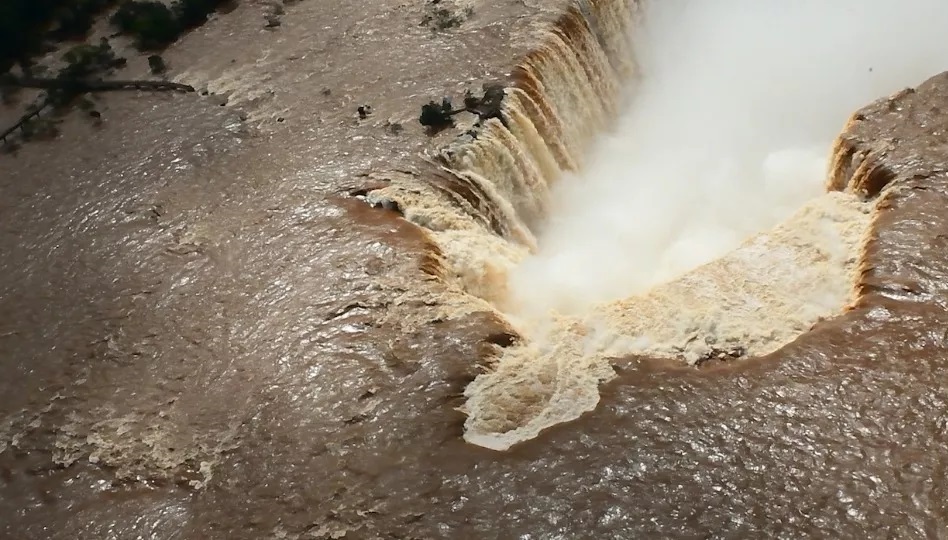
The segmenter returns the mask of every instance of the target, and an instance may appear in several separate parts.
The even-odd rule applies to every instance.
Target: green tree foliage
[[[177,0],[170,6],[151,0],[0,0],[0,73],[5,73],[18,63],[26,69],[31,65],[30,59],[41,53],[49,51],[49,42],[85,37],[98,17],[119,4],[119,9],[110,21],[122,32],[134,38],[140,49],[149,50],[161,49],[173,42],[185,32],[203,24],[211,13],[234,0]]]
[[[134,37],[140,50],[160,50],[178,39],[184,32],[202,25],[215,10],[225,4],[229,0],[178,0],[169,6],[154,0],[133,0],[124,2],[111,19],[111,23],[123,33]]]
[[[53,21],[51,31],[51,37],[55,39],[75,39],[83,37],[88,33],[99,14],[116,3],[116,0],[73,0],[55,2],[56,6],[53,11]]]
[[[0,0],[0,73],[7,72],[16,62],[28,67],[30,58],[44,51],[44,41],[48,39],[58,40],[81,38],[88,32],[97,16],[116,3],[116,0]]]
[[[225,2],[217,0],[178,0],[174,5],[175,14],[180,24],[186,29],[195,28],[205,23],[209,15],[222,5]]]
[[[123,3],[117,12],[111,17],[110,22],[123,33],[134,37],[139,48],[143,50],[154,50],[163,48],[176,40],[183,30],[177,18],[170,8],[158,1],[132,1]]]
[[[114,69],[124,65],[126,61],[124,58],[116,57],[108,41],[104,37],[98,45],[80,45],[72,47],[62,56],[66,64],[56,75],[56,79],[62,81],[62,87],[46,91],[51,105],[58,107],[66,106],[80,93],[76,86],[81,80],[92,77],[100,77],[105,74],[111,73]]]
[[[494,117],[506,126],[506,120],[501,109],[505,95],[504,86],[497,84],[484,84],[483,89],[483,96],[479,97],[469,90],[465,91],[464,102],[464,108],[454,109],[448,96],[443,99],[440,105],[433,101],[422,106],[419,122],[428,129],[429,134],[435,134],[446,128],[454,126],[453,116],[463,112],[473,113],[479,117],[476,126]]]
[[[91,45],[83,44],[72,47],[62,56],[67,65],[58,74],[58,79],[77,79],[107,73],[116,68],[121,67],[125,64],[125,59],[116,57],[107,39],[103,38],[98,45]]]

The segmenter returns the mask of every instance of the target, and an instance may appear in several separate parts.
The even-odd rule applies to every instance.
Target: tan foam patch
[[[525,344],[506,350],[494,372],[481,376],[468,387],[466,441],[500,450],[537,435],[542,429],[574,419],[597,406],[599,384],[613,375],[609,360],[616,357],[644,355],[682,359],[691,364],[718,352],[740,350],[744,355],[757,356],[773,352],[808,330],[818,321],[838,314],[855,299],[854,277],[873,213],[873,204],[846,193],[831,192],[809,202],[787,221],[772,230],[752,237],[735,251],[642,295],[599,306],[585,319],[563,317],[553,313],[543,320],[521,321],[519,330],[529,338]]]

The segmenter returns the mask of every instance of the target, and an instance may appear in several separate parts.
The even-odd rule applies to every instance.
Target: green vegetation
[[[43,90],[16,124],[0,132],[0,148],[13,151],[19,145],[14,135],[19,132],[23,140],[56,136],[60,116],[74,106],[84,111],[97,124],[102,121],[102,116],[88,97],[90,93],[118,90],[138,90],[194,92],[193,88],[187,85],[166,81],[142,81],[116,80],[106,77],[127,63],[125,59],[116,57],[108,39],[102,38],[97,45],[82,44],[71,47],[62,57],[64,66],[53,76],[47,75],[48,67],[32,63],[36,56],[56,50],[55,42],[65,40],[85,40],[94,22],[112,8],[119,7],[109,20],[120,32],[133,38],[140,50],[161,49],[175,41],[185,32],[203,24],[211,13],[236,0],[176,0],[170,6],[151,0],[0,0],[0,101],[6,104],[16,104],[16,90],[27,88]],[[163,73],[168,69],[160,55],[153,54],[148,57],[149,67],[155,76]],[[18,63],[23,74],[10,71]]]
[[[176,40],[184,33],[203,24],[211,13],[229,2],[229,0],[178,0],[169,6],[154,0],[134,0],[124,2],[116,13],[111,17],[110,22],[121,32],[134,38],[139,49],[144,50],[160,50]]]
[[[161,2],[153,1],[132,1],[123,3],[119,9],[110,19],[111,24],[124,34],[134,37],[138,48],[144,50],[153,50],[163,48],[177,39],[183,31],[171,9]]]
[[[169,6],[156,1],[122,0],[0,0],[0,73],[5,73],[18,63],[28,74],[34,57],[53,50],[51,44],[59,41],[85,38],[96,19],[115,6],[120,8],[109,20],[120,32],[133,38],[141,50],[159,50],[173,42],[186,32],[203,24],[210,14],[236,0],[177,0]]]
[[[108,40],[103,37],[98,45],[78,45],[71,48],[63,55],[63,60],[67,65],[59,71],[57,78],[62,80],[87,78],[96,75],[100,76],[107,73],[111,73],[114,69],[122,67],[126,64],[126,60],[115,56],[114,52]]]
[[[60,40],[82,38],[87,34],[98,15],[115,4],[117,0],[74,0],[70,2],[54,2],[56,5],[53,11],[53,27],[51,31],[51,37]]]
[[[15,149],[15,144],[11,147],[6,139],[14,130],[19,130],[23,140],[47,139],[57,136],[60,119],[57,114],[43,115],[44,110],[49,109],[55,112],[61,112],[74,103],[96,119],[100,114],[94,110],[94,103],[84,96],[85,90],[83,81],[91,77],[100,77],[125,64],[125,59],[116,57],[107,39],[102,39],[99,45],[79,45],[71,48],[62,57],[66,65],[51,79],[31,79],[31,81],[43,81],[46,91],[26,109],[25,114],[15,126],[4,131],[1,138],[8,149]],[[0,86],[8,88],[17,83],[17,79],[7,75],[0,77]]]
[[[9,137],[19,131],[25,140],[55,135],[55,128],[63,114],[75,106],[87,113],[97,126],[103,118],[89,97],[89,93],[123,90],[194,92],[193,86],[167,81],[141,80],[105,80],[105,76],[111,74],[115,68],[123,66],[126,60],[116,57],[107,40],[103,38],[98,46],[80,45],[72,48],[62,58],[66,64],[54,77],[20,76],[8,73],[0,75],[0,87],[7,90],[21,88],[41,89],[45,90],[26,110],[20,121],[0,133],[0,142],[6,150],[15,149],[18,144]],[[157,63],[151,62],[154,70]]]
[[[93,77],[99,77],[111,73],[117,68],[123,67],[127,61],[123,58],[116,57],[107,39],[103,38],[98,45],[80,45],[72,47],[63,55],[63,59],[66,64],[56,75],[56,80],[61,82],[61,86],[47,90],[47,99],[53,107],[62,107],[70,103],[81,92],[78,87],[81,81]]]
[[[96,17],[115,4],[117,0],[1,0],[0,5],[0,73],[6,72],[17,63],[28,70],[31,64],[30,59],[37,55],[48,51],[48,41],[81,38],[87,34]]]
[[[478,119],[474,126],[478,126],[490,119],[495,118],[505,125],[507,125],[502,109],[505,93],[504,86],[497,84],[483,84],[483,95],[479,97],[469,90],[465,91],[464,102],[464,108],[454,109],[449,97],[444,97],[440,105],[433,100],[422,106],[419,122],[426,127],[429,134],[435,134],[454,125],[454,116],[465,111],[477,115]]]

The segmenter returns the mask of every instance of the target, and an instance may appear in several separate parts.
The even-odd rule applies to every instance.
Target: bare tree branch
[[[79,93],[124,90],[171,91],[184,92],[194,92],[195,90],[192,86],[184,84],[166,81],[128,80],[86,80],[76,79],[42,78],[33,77],[25,78],[8,75],[0,78],[0,86],[7,86],[24,88],[47,89],[63,89]]]
[[[10,75],[0,76],[0,86],[52,90],[65,90],[70,96],[90,92],[129,90],[195,92],[193,86],[167,81],[121,80],[105,81],[61,78],[18,77]],[[26,114],[14,125],[0,133],[0,142],[5,142],[9,136],[19,130],[53,104],[52,100],[48,98],[40,106],[31,110]]]
[[[34,118],[38,117],[42,112],[45,109],[51,105],[50,100],[45,100],[40,106],[35,108],[25,115],[21,117],[19,121],[14,125],[0,133],[0,141],[5,143],[7,138],[12,134],[23,127],[27,123]]]

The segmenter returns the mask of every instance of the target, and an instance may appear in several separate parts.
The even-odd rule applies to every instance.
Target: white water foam
[[[561,179],[553,189],[549,218],[537,235],[539,250],[512,270],[502,305],[526,341],[503,351],[495,370],[477,378],[467,389],[465,440],[500,451],[555,424],[574,419],[598,404],[598,384],[612,377],[611,359],[638,354],[680,359],[692,364],[711,357],[769,354],[808,330],[814,323],[842,312],[853,300],[858,262],[875,206],[848,193],[825,193],[827,161],[833,140],[855,110],[878,97],[915,84],[948,67],[943,29],[948,27],[948,4],[937,0],[889,1],[655,0],[647,3],[645,22],[634,39],[642,81],[628,92],[631,105],[612,134],[603,136],[581,174]]]
[[[893,2],[886,0],[800,0],[658,0],[646,3],[644,26],[636,30],[635,47],[643,82],[628,91],[631,105],[613,132],[601,138],[581,175],[562,179],[554,189],[550,218],[539,233],[540,253],[526,259],[511,276],[506,309],[518,317],[542,317],[551,309],[570,315],[586,314],[597,304],[642,293],[736,248],[743,240],[786,219],[807,200],[823,193],[826,161],[833,138],[854,110],[874,99],[916,83],[948,67],[948,48],[943,30],[948,27],[948,3],[938,0]]]

